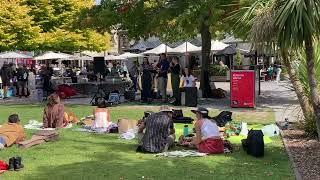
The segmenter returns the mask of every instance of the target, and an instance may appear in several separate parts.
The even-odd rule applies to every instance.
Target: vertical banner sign
[[[231,74],[231,107],[240,108],[254,108],[255,106],[255,72],[253,71],[247,71],[243,70],[245,71],[232,71]]]

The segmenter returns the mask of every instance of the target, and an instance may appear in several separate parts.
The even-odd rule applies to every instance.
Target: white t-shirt
[[[182,79],[184,83],[184,87],[196,87],[194,85],[194,81],[197,79],[192,75],[188,76],[185,76],[187,77],[183,76]]]
[[[208,119],[203,119],[203,123],[201,127],[202,138],[203,140],[206,139],[213,137],[217,137],[220,136],[219,128],[216,124],[216,123],[213,122]]]

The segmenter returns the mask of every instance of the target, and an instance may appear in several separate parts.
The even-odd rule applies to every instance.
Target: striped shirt
[[[145,150],[149,152],[154,153],[162,152],[168,142],[168,137],[170,134],[170,130],[174,128],[173,122],[169,116],[165,113],[161,112],[150,115],[145,121],[145,128],[146,130],[144,135],[142,139],[142,146]]]

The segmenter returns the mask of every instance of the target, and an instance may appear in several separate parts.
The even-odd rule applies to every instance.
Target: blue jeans
[[[5,147],[6,144],[5,140],[1,135],[0,138],[0,144],[3,144]]]

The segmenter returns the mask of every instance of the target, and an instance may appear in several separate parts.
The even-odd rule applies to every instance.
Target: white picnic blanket
[[[160,156],[173,158],[184,157],[202,157],[207,155],[206,153],[202,153],[192,150],[182,150],[180,151],[174,151],[161,153],[154,155],[157,157],[162,157]]]
[[[131,140],[135,138],[136,136],[136,134],[138,130],[136,129],[129,129],[127,132],[123,133],[119,136],[119,138],[127,140]]]
[[[26,126],[25,124],[24,127],[25,129],[38,130],[55,130],[55,128],[42,128],[43,124],[42,122],[39,122],[35,120],[29,120],[29,122]],[[72,124],[69,124],[65,127],[63,128],[66,129],[72,128]]]

